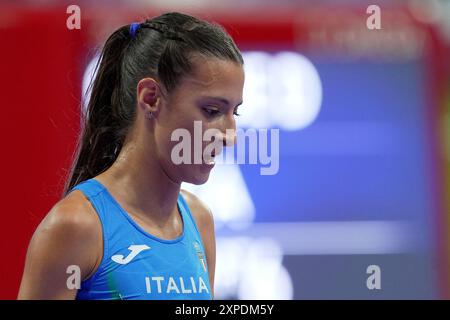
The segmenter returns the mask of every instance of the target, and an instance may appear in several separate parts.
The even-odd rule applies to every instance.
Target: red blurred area
[[[0,53],[1,70],[0,85],[2,92],[3,119],[0,131],[2,138],[2,155],[0,159],[0,166],[3,170],[3,183],[1,189],[3,208],[0,230],[1,237],[0,248],[3,257],[0,266],[0,299],[14,299],[17,293],[28,243],[37,224],[59,198],[64,181],[65,170],[69,165],[79,129],[80,78],[82,69],[84,36],[82,32],[67,32],[65,17],[59,10],[39,11],[17,10],[0,10],[2,49]]]

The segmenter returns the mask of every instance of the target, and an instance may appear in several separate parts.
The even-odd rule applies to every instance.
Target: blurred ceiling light
[[[237,126],[242,127],[264,128],[279,127],[285,130],[301,130],[312,124],[319,114],[322,101],[322,84],[317,70],[310,60],[298,53],[285,51],[272,54],[261,51],[243,52],[246,80],[244,86],[244,101],[241,109],[242,116],[237,119]]]
[[[283,252],[276,240],[265,237],[254,238],[242,236],[242,237],[229,238],[217,237],[217,260],[215,290],[218,299],[225,299],[236,298],[241,300],[264,299],[280,299],[289,300],[293,299],[294,294],[293,283],[288,271],[282,264]]]

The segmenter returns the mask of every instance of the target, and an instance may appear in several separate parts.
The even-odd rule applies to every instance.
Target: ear
[[[151,78],[143,78],[138,82],[137,87],[137,104],[141,112],[146,113],[150,112],[153,114],[157,113],[159,108],[159,103],[161,96],[161,91],[158,83],[155,79]]]

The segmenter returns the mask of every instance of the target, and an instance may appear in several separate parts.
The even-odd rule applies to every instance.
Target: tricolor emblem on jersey
[[[205,256],[198,241],[194,241],[193,244],[194,248],[196,251],[201,264],[205,272],[207,271],[206,261]]]

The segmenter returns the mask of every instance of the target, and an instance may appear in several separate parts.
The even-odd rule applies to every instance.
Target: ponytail
[[[64,192],[65,194],[73,187],[79,183],[95,176],[106,170],[115,160],[122,146],[125,131],[127,127],[126,121],[120,118],[120,109],[122,105],[121,66],[125,49],[129,42],[128,29],[124,26],[113,33],[107,40],[103,48],[95,69],[95,79],[90,85],[91,93],[86,113],[82,112],[82,125],[83,133],[80,138],[74,164]]]

